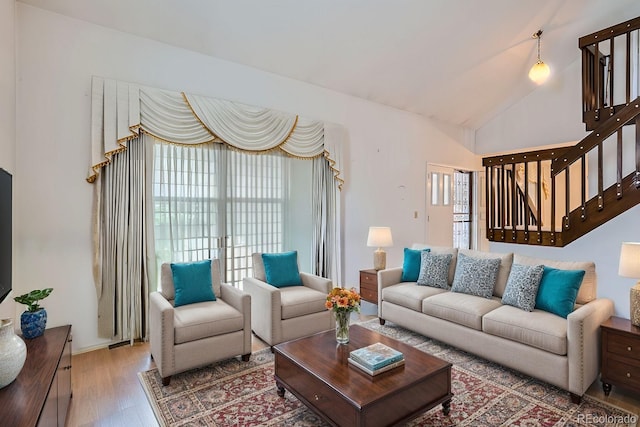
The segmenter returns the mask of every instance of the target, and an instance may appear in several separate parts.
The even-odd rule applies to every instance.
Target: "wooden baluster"
[[[537,226],[537,242],[540,243],[542,242],[542,236],[541,232],[542,222],[542,193],[543,187],[541,169],[541,164],[540,160],[537,160],[537,221],[536,219]]]
[[[615,44],[614,40],[616,39],[612,37],[610,40],[610,48],[609,69],[604,72],[609,72],[609,93],[608,104],[611,108],[611,116],[614,112],[613,106],[615,105],[613,97],[614,91],[614,76],[615,62],[614,60]]]
[[[617,160],[616,183],[616,198],[618,199],[622,198],[622,181],[623,175],[622,177],[623,172],[622,167],[623,169],[623,148],[622,129],[617,130]]]
[[[517,226],[516,228],[517,220],[518,202],[516,188],[517,187],[516,178],[517,164],[513,163],[512,166],[511,183],[512,203],[513,203],[511,220],[512,222],[512,240],[516,242],[517,236]]]
[[[630,33],[626,33],[626,69],[625,73],[626,77],[626,104],[630,103],[631,99],[631,44]]]
[[[550,227],[551,228],[550,243],[555,246],[556,220],[556,176],[551,174],[551,214],[550,222],[551,220]]]
[[[524,176],[523,180],[524,186],[524,201],[523,205],[524,213],[524,238],[527,243],[529,240],[529,232],[530,212],[528,188],[528,163],[526,160],[524,163]]]
[[[568,230],[570,226],[569,220],[570,204],[570,174],[569,172],[570,168],[566,168],[564,171],[565,175],[565,207],[564,226],[564,230]]]
[[[505,171],[504,164],[501,164],[500,171],[500,191],[501,199],[500,214],[501,236],[501,241],[504,241],[505,233],[505,207],[506,203],[505,186]]]
[[[581,218],[583,222],[586,218],[586,161],[586,157],[584,154],[581,158]]]
[[[594,95],[596,107],[596,111],[598,112],[602,106],[601,93],[601,73],[599,48],[599,44],[595,42],[594,47],[594,87]],[[599,113],[595,116],[597,121],[598,119]]]
[[[602,141],[597,144],[598,154],[598,210],[602,210],[604,208],[603,193],[603,188],[604,184],[603,179],[603,146]]]
[[[486,166],[484,169],[484,192],[486,200],[485,213],[484,225],[487,232],[487,239],[492,240],[493,238],[492,226],[493,208],[491,193],[489,185],[489,182],[491,182],[491,173],[493,172],[493,168]]]
[[[637,189],[640,189],[640,116],[636,117],[635,130],[635,148],[636,168],[634,180],[634,184]]]
[[[590,111],[590,105],[589,101],[590,97],[590,92],[588,88],[589,84],[589,71],[588,73],[589,65],[589,55],[588,48],[584,47],[582,50],[582,90],[583,98],[583,120],[584,122],[586,112]]]

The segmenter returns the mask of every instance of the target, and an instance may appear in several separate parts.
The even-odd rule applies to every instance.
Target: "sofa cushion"
[[[539,288],[536,300],[536,308],[550,312],[565,318],[574,310],[575,303],[579,288],[583,280],[585,274],[585,270],[561,270],[545,266]]]
[[[422,252],[421,257],[420,273],[417,280],[417,284],[445,289],[449,289],[448,278],[449,267],[452,259],[452,254],[432,254],[429,252]]]
[[[560,355],[567,355],[567,321],[559,316],[537,309],[532,312],[525,312],[515,307],[505,305],[490,312],[483,317],[483,332],[534,347]]]
[[[412,249],[421,249],[430,248],[430,253],[437,254],[451,254],[452,258],[449,269],[448,282],[450,287],[454,279],[457,260],[458,249],[453,247],[433,246],[422,244],[415,243],[412,245]]]
[[[500,259],[500,266],[493,293],[495,296],[502,297],[510,272],[511,266],[514,261],[514,253],[496,253],[465,249],[460,249],[458,253],[478,259],[493,259],[497,258]]]
[[[215,301],[210,301],[197,303],[176,307],[174,311],[174,338],[175,344],[179,344],[209,337],[221,335],[242,330],[244,326],[244,318],[240,312],[222,300],[218,299]]]
[[[457,263],[455,276],[451,290],[452,292],[463,293],[488,298],[492,297],[494,288],[500,265],[500,259],[496,258],[473,258],[459,252]]]
[[[544,266],[540,265],[534,266],[526,266],[518,264],[513,264],[510,273],[504,293],[502,297],[502,303],[516,307],[529,312],[533,311],[536,304],[536,299],[540,282],[542,277]]]
[[[327,310],[325,306],[327,294],[310,288],[305,286],[294,286],[290,287],[280,288],[281,308],[281,315],[283,320],[325,311]],[[260,319],[255,319],[255,321],[260,321]]]
[[[431,250],[428,248],[421,249],[417,250],[417,249],[404,248],[403,257],[403,261],[401,281],[404,282],[416,282],[418,278],[420,272],[421,264],[421,254],[424,252],[428,252]]]
[[[422,303],[425,298],[445,292],[448,292],[443,289],[439,288],[423,286],[419,286],[415,283],[411,282],[404,282],[399,284],[393,285],[383,288],[382,293],[382,300],[407,308],[411,309],[418,312],[422,312]]]
[[[482,330],[482,317],[493,310],[500,307],[502,302],[497,298],[485,298],[461,293],[449,292],[444,292],[430,297],[423,300],[422,305],[422,312],[429,315],[478,330]]]
[[[518,264],[529,265],[534,265],[541,264],[546,266],[563,270],[584,270],[585,274],[576,299],[576,304],[585,304],[595,299],[597,290],[597,281],[595,263],[591,262],[558,261],[531,257],[515,254],[513,262]]]

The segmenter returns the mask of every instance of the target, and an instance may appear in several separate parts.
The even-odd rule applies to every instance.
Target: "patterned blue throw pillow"
[[[453,256],[452,254],[433,254],[429,252],[422,252],[421,257],[421,262],[420,273],[416,284],[447,289],[449,289],[448,282],[449,267]]]
[[[492,297],[501,261],[499,258],[490,258],[482,259],[469,257],[459,252],[457,261],[454,279],[451,291],[454,292],[463,293],[488,298]]]
[[[544,265],[539,265],[531,266],[527,265],[513,264],[510,273],[502,299],[502,303],[520,308],[521,309],[530,312],[535,308],[537,293],[544,269]]]

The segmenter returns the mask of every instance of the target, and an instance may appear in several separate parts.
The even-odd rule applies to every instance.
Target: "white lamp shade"
[[[546,81],[550,74],[550,67],[540,60],[534,64],[530,70],[528,75],[531,80],[538,85],[542,84]]]
[[[369,230],[367,244],[368,247],[389,247],[393,245],[392,236],[391,232],[390,227],[370,227]]]
[[[618,275],[625,277],[640,279],[640,243],[630,242],[623,242],[621,247],[619,267]]]

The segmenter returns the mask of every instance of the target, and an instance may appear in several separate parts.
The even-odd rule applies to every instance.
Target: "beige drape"
[[[329,126],[322,122],[266,108],[247,105],[231,101],[151,88],[93,76],[92,81],[91,144],[91,163],[87,181],[94,184],[94,278],[99,301],[99,322],[101,336],[119,337],[118,329],[138,322],[136,313],[145,311],[143,297],[121,301],[122,293],[117,293],[117,280],[121,280],[126,289],[152,287],[156,280],[148,275],[156,271],[154,266],[144,264],[153,258],[152,228],[147,222],[139,225],[143,233],[129,229],[129,223],[122,218],[111,225],[104,225],[105,218],[112,215],[125,215],[121,205],[112,211],[110,205],[123,202],[115,198],[127,195],[123,188],[134,181],[124,170],[109,176],[109,183],[105,180],[101,171],[113,168],[115,159],[136,144],[142,145],[143,135],[150,135],[157,139],[172,143],[185,144],[224,143],[235,149],[256,152],[279,150],[293,157],[311,159],[323,158],[326,170],[313,178],[324,182],[315,186],[333,194],[326,200],[336,200],[329,209],[322,209],[325,218],[313,226],[322,232],[327,229],[326,224],[333,223],[329,246],[313,246],[314,259],[332,257],[331,267],[321,269],[329,277],[336,281],[341,279],[341,255],[339,199],[343,181],[342,175],[341,152],[346,133],[340,126]],[[151,196],[150,180],[142,180],[142,192],[129,195],[143,200]],[[151,221],[151,203],[139,207],[141,216]],[[143,170],[137,167],[129,168],[128,173],[142,176],[151,172],[149,166]],[[140,247],[146,249],[140,258],[135,250]],[[128,269],[130,273],[118,272],[116,266]],[[130,238],[132,232],[143,241]],[[148,165],[150,161],[137,159],[143,164]],[[318,245],[326,240],[326,236],[318,240]],[[118,236],[119,241],[112,242],[113,236]],[[331,178],[327,186],[327,170]],[[147,282],[141,287],[140,280]]]

